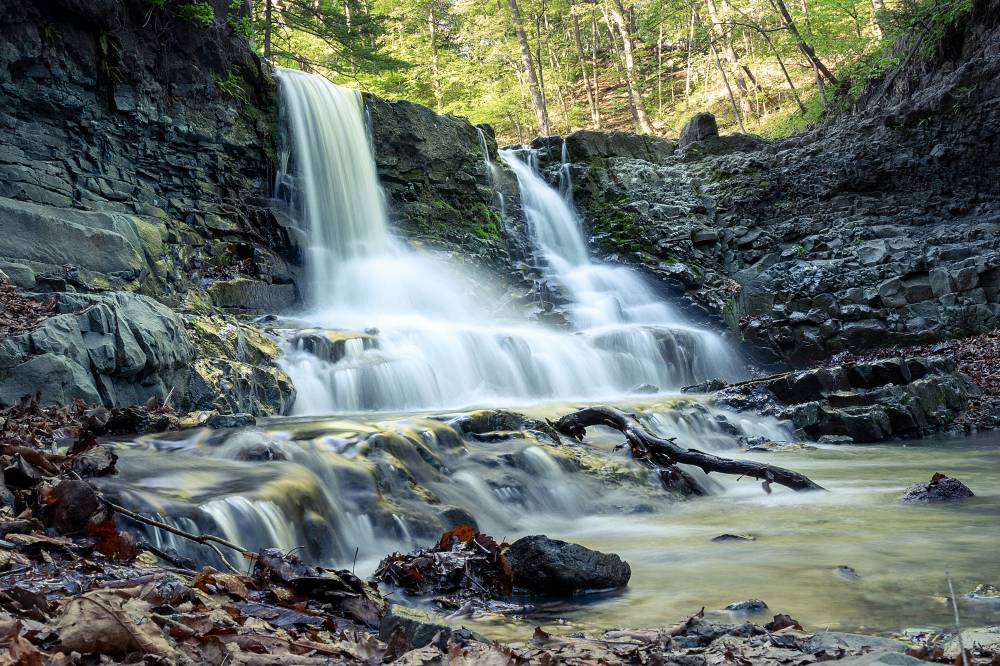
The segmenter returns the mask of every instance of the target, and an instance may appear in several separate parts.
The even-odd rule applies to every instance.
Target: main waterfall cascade
[[[509,405],[556,399],[611,399],[633,394],[639,388],[671,389],[713,376],[732,376],[740,371],[734,355],[717,334],[688,325],[629,270],[590,261],[578,219],[565,200],[512,152],[502,156],[517,176],[532,237],[553,278],[566,292],[573,331],[561,330],[526,321],[507,321],[490,314],[481,284],[431,256],[412,251],[390,233],[360,93],[335,86],[319,76],[278,69],[285,123],[292,140],[294,174],[282,174],[281,181],[296,183],[295,210],[310,240],[309,266],[312,304],[303,318],[317,328],[332,331],[369,331],[368,344],[348,344],[338,359],[322,359],[301,346],[289,349],[282,364],[299,390],[293,413],[304,414],[461,407],[472,404]]]

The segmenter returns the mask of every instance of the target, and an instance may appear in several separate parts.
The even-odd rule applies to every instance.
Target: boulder
[[[700,112],[691,118],[685,125],[681,131],[679,141],[679,148],[683,150],[687,147],[695,143],[700,142],[710,137],[716,137],[719,135],[717,123],[713,114],[706,112]]]
[[[674,153],[674,142],[657,137],[623,132],[601,132],[589,130],[579,130],[566,136],[565,141],[569,158],[572,162],[588,162],[596,158],[626,158],[642,160],[654,163],[661,163]]]
[[[724,607],[723,610],[740,613],[755,613],[762,612],[770,607],[762,600],[754,598],[731,603]]]
[[[631,567],[616,554],[607,554],[589,549],[583,546],[549,538],[543,535],[522,537],[511,545],[506,554],[512,569],[515,588],[521,589],[531,594],[552,595],[570,595],[580,591],[613,589],[627,585],[631,575]]]
[[[974,493],[965,484],[958,480],[936,472],[929,482],[915,484],[909,487],[900,498],[900,502],[908,504],[959,501],[974,497]]]

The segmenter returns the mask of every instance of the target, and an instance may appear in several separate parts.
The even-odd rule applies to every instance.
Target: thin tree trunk
[[[621,0],[611,0],[610,9],[611,15],[618,30],[622,43],[625,68],[625,79],[635,111],[639,130],[642,133],[653,133],[646,113],[642,96],[640,83],[637,79],[637,72],[634,60],[634,45],[630,25],[626,18],[626,13]]]
[[[567,134],[571,132],[571,123],[567,105],[561,81],[566,79],[561,62],[556,56],[551,44],[551,26],[547,14],[544,14],[544,20],[546,39],[545,47],[548,53],[551,71],[555,74],[554,84],[562,115]]]
[[[442,109],[442,95],[439,65],[438,49],[436,37],[437,33],[436,19],[433,2],[429,4],[428,21],[432,55],[431,59],[432,81],[435,100],[435,109],[439,114]]]
[[[600,39],[600,34],[598,28],[596,9],[592,9],[591,14],[591,57],[596,116],[595,121],[595,129],[600,130],[602,125],[602,121],[600,109],[600,92],[599,79],[598,54]]]
[[[730,84],[716,48],[714,42],[710,41],[710,48],[716,64],[721,76],[739,126],[742,132],[746,132],[740,112]]]
[[[272,23],[272,15],[273,9],[272,0],[266,0],[265,4],[264,33],[264,60],[270,62],[271,58],[271,45]]]
[[[816,55],[813,47],[806,42],[797,28],[783,0],[771,0],[772,5],[779,13],[784,23],[786,29],[796,43],[797,46],[813,67],[816,72],[817,79],[820,80],[820,75],[826,78],[829,83],[835,87],[839,86],[839,81],[835,77]],[[820,83],[821,92],[823,88],[822,83]]]
[[[596,91],[592,91],[591,82],[587,74],[586,59],[583,47],[578,17],[576,14],[572,14],[572,4],[570,0],[570,10],[573,20],[573,36],[577,57],[579,64],[584,87],[586,94],[592,124],[596,126],[599,124],[596,103]]]
[[[662,72],[663,60],[662,56],[663,38],[663,27],[661,22],[659,27],[657,43],[657,91],[658,111],[657,115],[662,118],[663,108],[663,89]],[[671,87],[671,93],[673,92]]]
[[[519,44],[519,48],[525,75],[527,80],[532,102],[532,107],[536,116],[540,135],[549,135],[549,124],[543,96],[539,87],[539,80],[534,67],[530,46],[524,29],[516,0],[507,0],[512,21]]]
[[[705,0],[711,24],[710,31],[721,46],[723,56],[727,63],[734,80],[740,99],[741,107],[746,114],[750,108],[749,89],[740,67],[740,62],[732,43],[730,31],[723,23],[724,18],[718,9],[715,0]]]
[[[776,59],[781,69],[785,79],[798,106],[803,114],[806,114],[806,109],[798,94],[797,90],[778,51],[770,37],[766,31],[762,30],[760,32]]]
[[[873,32],[877,38],[881,39],[884,33],[884,30],[882,24],[882,17],[885,11],[885,6],[883,0],[871,0],[872,14],[872,28]]]
[[[602,7],[605,24],[607,28],[611,46],[614,55],[614,59],[620,85],[628,90],[623,61],[618,39],[615,34],[615,32],[606,1]],[[641,134],[640,120],[635,106],[633,97],[627,93],[626,99],[629,110],[633,118],[634,126],[636,132]]]
[[[693,43],[695,35],[695,19],[696,15],[694,7],[692,5],[689,27],[687,49],[686,75],[685,80],[685,109],[688,106],[691,92],[692,74],[692,63]]]

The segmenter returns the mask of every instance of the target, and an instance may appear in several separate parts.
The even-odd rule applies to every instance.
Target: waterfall
[[[336,358],[322,358],[300,344],[290,345],[282,363],[302,395],[293,410],[300,414],[458,407],[474,404],[521,404],[550,399],[584,400],[615,399],[640,390],[669,389],[710,377],[734,374],[733,356],[718,335],[683,323],[630,271],[590,262],[578,219],[557,191],[547,186],[528,166],[505,153],[504,158],[518,177],[534,240],[571,296],[574,330],[557,329],[524,320],[511,322],[492,315],[490,305],[497,300],[486,285],[433,256],[411,250],[391,235],[360,94],[334,85],[317,76],[279,68],[284,123],[292,139],[292,173],[281,175],[282,181],[296,183],[295,211],[310,239],[311,308],[303,317],[314,327],[335,331],[369,331],[373,343],[353,346]]]

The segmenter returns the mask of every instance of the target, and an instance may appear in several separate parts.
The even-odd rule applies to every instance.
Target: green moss
[[[215,13],[213,7],[207,2],[193,2],[195,3],[181,5],[176,10],[177,15],[184,20],[204,25],[211,25],[215,20]]]

